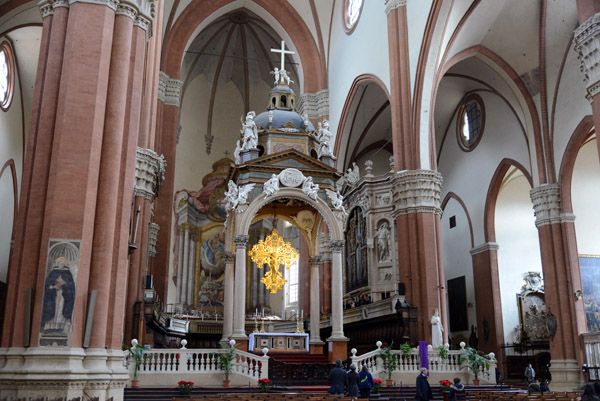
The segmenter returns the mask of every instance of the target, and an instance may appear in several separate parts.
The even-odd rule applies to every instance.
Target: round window
[[[483,101],[481,97],[475,94],[471,94],[465,98],[459,110],[458,121],[457,134],[461,148],[466,151],[471,151],[476,147],[481,138],[483,132],[485,119],[485,113]]]
[[[11,104],[14,82],[14,70],[13,59],[11,49],[6,41],[0,45],[0,108],[3,110],[7,110]]]
[[[344,25],[346,33],[350,34],[355,28],[361,14],[362,8],[365,0],[344,0],[343,5],[343,13]]]

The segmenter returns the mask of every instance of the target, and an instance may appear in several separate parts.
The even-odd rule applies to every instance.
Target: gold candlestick
[[[255,333],[259,332],[257,320],[255,317],[255,322],[254,329],[253,333]]]
[[[264,321],[264,317],[261,321],[261,326],[260,333],[265,333]]]

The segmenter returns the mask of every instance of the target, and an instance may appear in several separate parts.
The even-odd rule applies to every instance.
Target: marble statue
[[[431,316],[432,333],[432,337],[431,344],[434,349],[438,347],[443,344],[443,334],[442,336],[443,328],[442,324],[438,309],[436,308],[432,317]]]
[[[306,177],[303,183],[302,187],[302,191],[310,198],[314,200],[316,200],[318,195],[319,187],[318,185],[313,183],[313,178],[311,177]]]
[[[280,78],[280,74],[278,66],[273,69],[275,70],[270,72],[271,75],[274,75],[274,84],[277,85],[279,84]]]
[[[263,191],[265,194],[265,198],[266,198],[278,192],[280,188],[279,187],[279,179],[278,175],[274,174],[272,174],[271,178],[267,181],[265,183],[263,187]]]
[[[348,169],[345,176],[347,177],[347,179],[348,183],[352,186],[356,185],[360,179],[360,172],[359,168],[355,162],[353,162],[352,165],[354,167]]]
[[[343,197],[339,192],[339,190],[335,191],[330,190],[326,189],[326,193],[332,205],[334,210],[336,210],[340,211],[344,214],[348,214],[347,213],[343,205]]]
[[[303,117],[304,130],[307,131],[309,126],[309,121],[308,114],[306,113],[304,113],[302,117]]]
[[[294,83],[294,81],[290,79],[291,78],[287,75],[287,71],[285,69],[281,69],[279,72],[279,73],[281,77],[281,83],[283,83],[285,82],[289,87],[290,83]]]
[[[326,119],[322,123],[318,122],[318,131],[317,138],[320,142],[318,157],[320,158],[323,156],[332,156],[331,143],[332,137],[333,139],[333,134],[329,130],[329,123]]]
[[[388,260],[390,257],[390,230],[387,222],[383,222],[377,230],[376,234],[377,238],[378,259],[380,262]]]
[[[246,118],[244,122],[242,122],[242,128],[241,132],[243,136],[242,150],[256,149],[258,144],[258,129],[254,120],[256,114],[253,110],[247,113]]]
[[[242,162],[241,156],[240,153],[242,149],[241,146],[239,138],[236,143],[236,147],[234,151],[234,158],[235,164],[241,164]]]
[[[228,183],[228,190],[225,194],[226,205],[225,207],[227,211],[234,210],[240,205],[247,204],[250,191],[254,188],[255,184],[247,184],[242,187],[238,187],[231,179]]]

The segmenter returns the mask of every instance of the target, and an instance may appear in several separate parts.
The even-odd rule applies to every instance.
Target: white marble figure
[[[277,85],[279,84],[280,78],[280,74],[278,66],[273,69],[275,70],[270,72],[271,75],[274,75],[274,80],[275,78],[274,84]]]
[[[360,179],[360,172],[359,168],[355,162],[352,163],[353,167],[348,169],[345,175],[347,177],[347,181],[351,186],[355,186],[358,182]]]
[[[376,234],[377,238],[378,260],[382,262],[390,259],[390,231],[387,222],[383,222],[378,229]]]
[[[244,122],[242,122],[242,128],[241,132],[243,136],[242,150],[256,149],[258,144],[258,129],[254,120],[256,114],[253,110],[247,113],[246,118]]]
[[[271,127],[272,126],[274,113],[273,110],[269,110],[268,115],[269,127]]]
[[[287,71],[285,69],[281,69],[279,72],[279,73],[281,77],[281,83],[286,83],[289,87],[290,83],[294,83],[294,81],[290,79],[291,78],[287,75]]]
[[[242,187],[238,187],[231,179],[228,183],[228,190],[225,194],[226,204],[225,208],[228,211],[236,209],[240,205],[247,204],[248,200],[248,195],[255,185],[254,183],[251,184],[247,184]]]
[[[334,210],[336,210],[341,211],[345,216],[347,213],[343,205],[343,196],[339,193],[339,189],[338,191],[333,191],[328,189],[324,189],[332,205]]]
[[[267,198],[272,195],[278,192],[280,188],[279,185],[279,179],[278,175],[274,174],[272,174],[272,176],[269,180],[265,182],[263,187],[263,191],[265,194],[265,198]]]
[[[317,138],[320,143],[318,155],[319,159],[323,156],[332,156],[331,143],[332,137],[333,139],[333,134],[329,130],[329,123],[326,119],[322,123],[318,122],[318,131]]]
[[[304,130],[307,131],[309,126],[309,119],[307,113],[305,113],[304,112],[303,117]]]
[[[434,349],[438,347],[443,344],[443,334],[442,336],[443,328],[442,324],[438,309],[436,308],[432,317],[431,316],[432,333],[432,337],[431,344]]]
[[[302,191],[310,198],[314,200],[316,200],[318,195],[319,187],[318,185],[313,183],[313,178],[311,177],[306,177],[303,183],[302,187]]]
[[[242,159],[241,158],[240,153],[242,149],[241,146],[239,138],[236,143],[236,147],[234,151],[234,158],[235,164],[240,164],[242,163]]]

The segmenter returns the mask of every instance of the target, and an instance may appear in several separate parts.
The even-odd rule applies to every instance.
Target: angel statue
[[[241,146],[239,138],[236,143],[236,147],[234,151],[234,158],[235,164],[241,164],[242,162],[242,160],[240,154],[242,149]]]
[[[267,181],[265,183],[263,187],[263,191],[265,194],[265,198],[266,198],[278,192],[280,188],[279,187],[279,179],[278,175],[272,173],[272,177]]]
[[[231,179],[228,183],[228,190],[225,194],[226,204],[225,208],[228,211],[236,209],[238,205],[247,204],[250,191],[254,188],[255,184],[247,184],[242,187],[238,187]]]
[[[356,185],[360,179],[360,172],[359,168],[354,161],[353,164],[352,162],[353,167],[348,169],[345,175],[347,178],[348,183],[352,186]]]
[[[240,131],[243,135],[242,150],[256,149],[258,144],[258,129],[256,124],[254,121],[256,114],[254,111],[249,111],[246,116],[245,121],[242,121],[242,130]]]
[[[320,143],[318,155],[319,159],[323,156],[332,156],[331,143],[332,137],[333,139],[333,134],[329,130],[329,123],[326,119],[321,123],[320,121],[318,124],[318,134],[317,138]]]
[[[311,177],[306,177],[303,183],[302,187],[302,191],[309,197],[314,200],[316,200],[318,195],[319,186],[318,185],[313,183],[313,178]]]
[[[278,67],[276,67],[273,69],[275,70],[270,72],[271,75],[274,75],[275,82],[273,83],[276,85],[278,85],[280,80],[280,73]]]
[[[287,74],[286,70],[284,69],[283,69],[279,71],[279,75],[280,73],[282,83],[284,83],[285,82],[289,87],[290,83],[294,83],[294,81],[290,79],[290,78]]]
[[[333,191],[329,189],[325,189],[326,194],[330,201],[334,210],[336,210],[341,211],[345,216],[347,213],[343,205],[343,197],[340,193],[339,190],[335,191]]]

